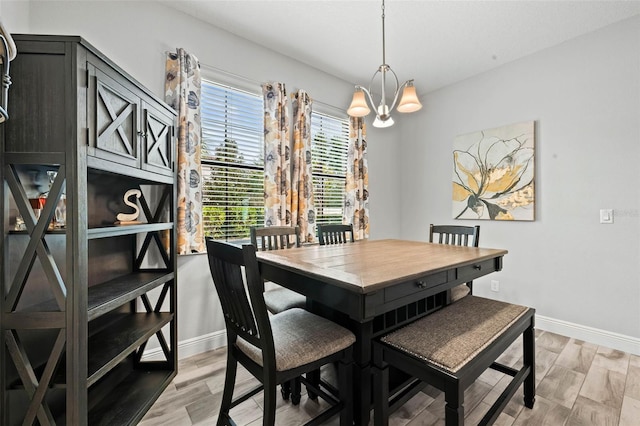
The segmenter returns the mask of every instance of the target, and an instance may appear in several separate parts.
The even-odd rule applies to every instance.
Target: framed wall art
[[[512,220],[533,221],[535,209],[534,170],[534,121],[528,121],[457,136],[454,141],[453,152],[453,219]]]

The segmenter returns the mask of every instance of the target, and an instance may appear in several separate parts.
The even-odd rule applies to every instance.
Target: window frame
[[[312,129],[311,142],[313,147],[315,138],[313,119],[316,114],[330,120],[335,120],[347,128],[344,132],[344,145],[341,149],[344,153],[344,163],[341,167],[343,173],[317,172],[312,165],[312,175],[314,198],[314,208],[316,212],[316,223],[342,223],[344,216],[344,202],[346,187],[349,135],[349,119],[344,110],[316,101],[313,106],[310,120]],[[211,84],[231,91],[235,91],[258,97],[263,105],[261,84],[220,70],[204,69],[202,76],[202,85]],[[339,221],[336,214],[330,216],[337,218],[331,221],[323,221],[322,218],[326,216],[319,213],[323,207],[318,205],[318,201],[326,199],[324,194],[321,198],[316,185],[316,179],[341,180],[340,215]],[[204,170],[216,167],[229,167],[229,162],[207,159],[204,155],[201,157],[203,186],[203,212],[202,219],[206,237],[212,234],[207,231],[207,222],[205,212],[206,205],[205,183],[211,173]],[[262,133],[259,150],[262,158],[261,167],[256,167],[246,164],[234,164],[233,168],[240,170],[253,171],[260,171],[264,176],[264,137]],[[223,232],[221,239],[238,243],[249,243],[249,225],[246,230],[246,236],[239,237],[227,231]],[[205,139],[204,112],[202,118],[202,146],[205,147]],[[260,223],[260,219],[264,220],[264,202],[261,213],[257,218],[256,225]],[[261,192],[264,193],[264,180],[263,178]],[[260,122],[264,119],[261,113]]]

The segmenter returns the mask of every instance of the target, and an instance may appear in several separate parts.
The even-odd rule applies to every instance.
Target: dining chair
[[[429,231],[429,242],[434,243],[446,244],[462,246],[478,247],[479,243],[480,230],[479,226],[440,225],[430,224]],[[472,293],[473,289],[473,281],[465,283],[451,289],[450,296],[450,302],[455,302]],[[434,240],[437,235],[437,241]]]
[[[295,247],[300,247],[300,234],[299,227],[281,226],[274,226],[262,227],[254,226],[250,228],[250,237],[252,245],[259,251],[287,249]],[[269,283],[264,292],[264,298],[265,304],[269,312],[276,314],[294,308],[305,308],[306,304],[306,297],[298,293],[274,283]],[[291,396],[291,401],[295,406],[300,402],[301,396],[300,382],[297,379],[290,382],[283,383],[281,387],[281,392],[283,399],[288,400]],[[311,392],[311,396],[315,398],[315,395]]]
[[[254,226],[250,228],[250,235],[251,243],[260,251],[287,249],[295,247],[300,247],[300,231],[298,226],[293,227],[285,226],[274,226],[262,227]],[[304,308],[306,305],[306,297],[300,294],[281,286],[271,283],[264,294],[265,303],[269,311],[275,314],[293,308]]]
[[[353,421],[352,384],[353,344],[356,338],[350,331],[326,319],[296,307],[274,315],[269,315],[263,298],[263,283],[256,255],[256,246],[246,244],[241,248],[232,244],[207,238],[206,243],[211,274],[221,303],[227,334],[227,361],[223,394],[217,426],[235,424],[230,412],[232,408],[264,390],[263,425],[275,425],[276,387],[297,377],[328,403],[329,407],[305,425],[319,425],[340,412],[340,426],[351,425]],[[323,381],[317,386],[306,381],[302,375],[307,372],[317,370],[328,364],[338,364],[338,385],[337,390]],[[235,384],[238,362],[260,382],[258,386],[234,398]]]
[[[318,232],[319,244],[322,245],[336,244],[350,242],[355,242],[353,227],[351,224],[320,224],[317,226]]]

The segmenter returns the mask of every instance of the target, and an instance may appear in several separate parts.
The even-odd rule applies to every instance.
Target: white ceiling
[[[414,77],[417,90],[423,94],[616,22],[640,14],[640,0],[608,1],[480,1],[386,0],[386,61],[403,81]],[[381,0],[295,0],[213,1],[171,0],[163,3],[244,38],[269,48],[350,82],[368,86],[371,77],[382,61]]]

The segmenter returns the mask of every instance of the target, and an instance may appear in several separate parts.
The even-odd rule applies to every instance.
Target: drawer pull
[[[481,270],[482,269],[482,265],[480,264],[476,265],[474,265],[473,268],[477,270]]]
[[[427,287],[427,283],[424,281],[418,281],[417,283],[416,281],[416,285],[420,288],[424,288],[423,289]]]

